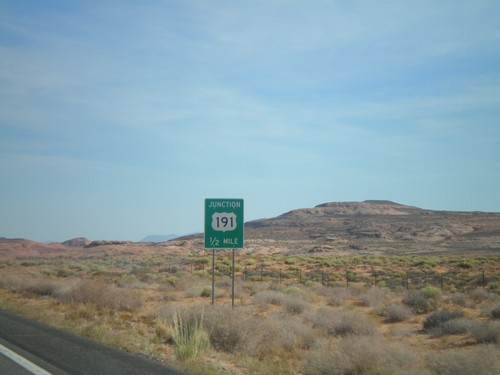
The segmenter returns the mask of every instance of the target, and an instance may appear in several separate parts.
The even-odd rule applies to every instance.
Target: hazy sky
[[[79,236],[95,239],[139,240],[149,234],[182,234],[203,230],[204,198],[244,198],[246,221],[331,201],[358,201],[368,199],[385,199],[431,209],[500,211],[500,1],[299,1],[289,0],[233,1],[159,0],[124,1],[0,0],[0,236],[60,241]]]

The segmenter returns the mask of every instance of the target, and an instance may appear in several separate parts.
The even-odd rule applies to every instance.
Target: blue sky
[[[246,220],[275,216],[289,210],[332,201],[358,201],[368,199],[386,199],[430,209],[500,211],[500,3],[496,1],[159,1],[35,1],[1,0],[0,4],[0,236],[60,241],[79,236],[95,239],[139,240],[150,234],[189,233],[203,230],[204,198],[244,198]]]

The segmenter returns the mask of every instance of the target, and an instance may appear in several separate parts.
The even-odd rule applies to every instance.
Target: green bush
[[[484,324],[477,324],[470,328],[470,332],[472,336],[476,339],[478,343],[500,343],[500,322],[489,322]]]
[[[200,296],[205,298],[210,297],[211,297],[212,293],[212,288],[210,287],[204,287],[201,292],[200,295]]]
[[[441,290],[433,286],[427,286],[422,289],[421,290],[420,292],[425,298],[430,299],[437,299],[441,294]]]
[[[447,322],[451,320],[462,318],[464,315],[463,311],[457,310],[440,310],[434,312],[428,316],[425,320],[423,324],[424,329],[428,331],[432,329],[437,328]]]
[[[432,311],[436,309],[438,304],[438,299],[439,293],[435,293],[435,292],[433,287],[429,287],[418,291],[410,291],[407,296],[403,301],[403,303],[413,309],[417,313],[426,313]],[[432,290],[427,288],[433,288]]]
[[[497,307],[491,310],[490,314],[493,319],[500,319],[500,306],[498,307]]]

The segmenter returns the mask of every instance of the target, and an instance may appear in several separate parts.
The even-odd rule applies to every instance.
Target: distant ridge
[[[85,247],[89,245],[92,241],[86,238],[82,237],[77,237],[79,238],[75,238],[62,242],[62,246],[63,245],[71,247]]]
[[[170,234],[168,235],[149,235],[142,239],[140,242],[165,242],[174,239],[178,238],[179,236],[175,234]]]

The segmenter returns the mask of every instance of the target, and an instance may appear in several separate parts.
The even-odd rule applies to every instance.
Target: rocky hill
[[[246,223],[246,244],[273,241],[288,252],[310,252],[329,253],[346,252],[391,254],[396,253],[455,253],[466,254],[470,252],[500,253],[500,213],[438,211],[428,210],[387,201],[372,201],[359,202],[340,202],[324,203],[312,208],[299,209],[288,212],[275,218],[257,220]]]
[[[9,259],[19,257],[29,257],[52,256],[67,254],[69,250],[67,246],[57,243],[46,244],[24,239],[11,239],[0,237],[0,259]]]

